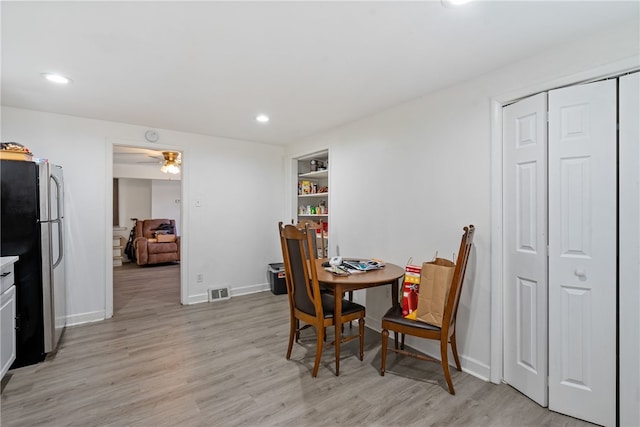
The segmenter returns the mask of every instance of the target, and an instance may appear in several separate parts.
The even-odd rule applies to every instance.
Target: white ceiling
[[[639,1],[548,1],[479,1],[458,9],[444,8],[439,1],[327,2],[294,1],[124,2],[1,2],[2,20],[2,105],[18,107],[174,130],[278,144],[283,144],[357,119],[538,53],[550,46],[628,22],[638,23]],[[40,73],[54,71],[68,76],[75,81],[67,87],[56,87],[41,78]],[[253,120],[257,113],[268,113],[272,122],[262,125]]]

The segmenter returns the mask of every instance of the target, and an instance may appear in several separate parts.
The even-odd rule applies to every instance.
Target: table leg
[[[402,278],[397,281],[398,282],[393,282],[391,283],[392,289],[392,306],[396,306],[400,303],[399,300],[399,286],[400,288],[402,281],[401,283]]]
[[[392,283],[392,306],[396,307],[401,304],[399,300],[399,289],[401,289],[403,285],[403,281],[404,277],[398,279],[397,283]],[[398,350],[398,333],[394,331],[394,339],[395,349]],[[402,345],[402,349],[404,349],[404,334],[402,334],[402,341],[403,341]]]
[[[336,376],[339,376],[340,350],[341,341],[342,337],[342,322],[341,324],[342,306],[343,288],[341,285],[337,284],[335,288],[334,301],[334,315],[335,337],[335,346],[336,372]]]

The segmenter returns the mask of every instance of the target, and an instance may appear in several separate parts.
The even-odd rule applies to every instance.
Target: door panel
[[[617,204],[616,89],[616,80],[610,80],[551,91],[549,97],[549,355],[549,409],[604,425],[614,425],[616,421],[616,272],[617,230],[616,208]]]
[[[503,113],[504,132],[503,137],[504,239],[503,246],[505,251],[504,270],[504,380],[541,405],[547,405],[547,237],[547,205],[546,201],[547,169],[546,164],[547,142],[546,114],[547,108],[547,95],[543,93],[505,107]]]
[[[620,77],[619,91],[620,95],[619,111],[620,123],[619,188],[620,248],[619,332],[620,338],[620,380],[620,426],[640,426],[640,347],[640,275],[640,120],[640,72]]]

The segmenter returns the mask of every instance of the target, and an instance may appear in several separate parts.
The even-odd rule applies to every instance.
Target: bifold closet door
[[[549,91],[549,146],[548,150],[549,182],[549,409],[603,425],[616,425],[616,328],[617,268],[616,264],[617,242],[617,163],[616,118],[617,108],[616,79],[598,82]]]
[[[619,145],[620,149],[619,162],[619,183],[620,255],[619,314],[620,370],[620,426],[640,426],[640,212],[640,73],[636,73],[619,78],[619,118],[620,124]]]
[[[504,380],[540,405],[547,406],[547,378],[548,374],[547,333],[547,123],[547,93],[541,93],[505,107],[503,113],[503,207],[504,232],[503,236],[504,260]]]

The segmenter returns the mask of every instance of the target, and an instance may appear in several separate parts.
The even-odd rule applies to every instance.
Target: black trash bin
[[[281,294],[285,294],[287,293],[285,273],[284,263],[273,263],[269,265],[268,271],[269,273],[269,279],[271,292],[276,295]]]

